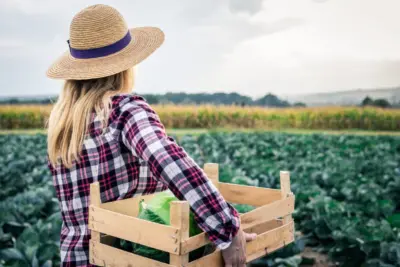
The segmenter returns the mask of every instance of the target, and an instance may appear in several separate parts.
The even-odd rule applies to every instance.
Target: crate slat
[[[175,254],[178,254],[179,248],[179,244],[176,243],[177,238],[176,237],[180,230],[174,227],[143,220],[133,217],[121,214],[90,205],[91,215],[89,219],[89,229],[109,235],[120,238],[168,252]]]
[[[180,244],[183,239],[189,239],[189,220],[190,208],[188,202],[184,201],[172,201],[170,208],[170,222],[171,226],[174,226],[181,229],[177,236],[177,242],[179,255],[170,254],[170,264],[177,266],[185,266],[189,261],[189,254],[181,252],[181,248]]]
[[[210,242],[206,234],[207,233],[202,233],[185,240],[183,240],[181,244],[181,249],[182,253],[187,253],[206,245],[210,243]],[[243,230],[248,233],[255,233],[260,234],[268,231],[274,229],[283,225],[283,220],[274,219],[269,221],[264,221],[258,224],[253,225],[250,227],[244,227]]]
[[[253,227],[244,228],[244,231],[248,233],[253,233],[260,234],[276,228],[283,226],[283,220],[279,219],[274,219],[270,221],[266,221],[256,225],[251,226]]]
[[[150,194],[148,195],[144,195],[136,197],[104,203],[99,206],[104,209],[105,209],[119,213],[130,216],[137,217],[139,212],[139,204],[142,199],[146,201],[148,201],[152,199],[156,194]]]
[[[181,251],[184,253],[188,253],[194,250],[206,245],[210,243],[210,242],[206,234],[206,233],[203,232],[186,240],[183,240],[181,244]]]
[[[267,250],[261,250],[253,254],[249,255],[246,257],[247,263],[251,262],[256,259],[260,258],[269,254],[281,248],[282,248],[288,244],[294,242],[294,236],[286,235],[284,240],[281,240],[267,248]]]
[[[246,244],[246,260],[248,263],[257,258],[261,257],[270,253],[276,250],[293,241],[293,222],[284,225],[277,228],[261,234],[254,240]],[[220,267],[224,266],[222,257],[221,252],[217,250],[211,254],[194,261],[190,262],[186,267]]]
[[[215,163],[207,163],[205,164],[204,165],[204,171],[206,174],[208,179],[211,180],[211,181],[218,190],[219,188],[220,183],[219,180],[219,165]]]
[[[184,267],[220,267],[224,266],[223,261],[222,255],[220,251],[218,250],[208,255],[196,260],[191,262],[186,266]]]
[[[280,174],[280,182],[282,197],[283,199],[293,195],[292,191],[291,193],[290,182],[290,173],[287,171],[281,171]],[[283,219],[284,223],[288,222],[292,220],[292,218],[291,214],[284,216]]]
[[[246,254],[248,257],[260,251],[261,250],[267,252],[265,253],[269,252],[268,249],[277,243],[281,242],[288,236],[293,235],[293,222],[289,222],[289,223],[274,229],[258,235],[256,239],[246,244]]]
[[[135,267],[150,267],[148,266],[157,267],[174,267],[174,265],[167,264],[134,254],[103,244],[96,242],[90,241],[90,250],[94,252],[92,252],[93,256],[90,262],[95,265],[102,266],[108,266]]]
[[[258,207],[271,203],[278,200],[282,200],[281,192],[280,190],[267,188],[262,188],[258,187],[241,185],[226,183],[219,183],[219,189],[224,198],[228,202],[238,204],[245,204]]]
[[[99,207],[101,204],[100,191],[100,187],[99,182],[95,182],[95,183],[90,184],[90,205]],[[100,232],[93,230],[91,230],[91,240],[95,241],[96,242],[100,242]],[[89,260],[93,260],[93,251],[91,250],[89,250]],[[92,218],[93,216],[92,212],[89,208],[89,218]],[[90,226],[89,224],[89,228],[90,230]]]
[[[292,213],[294,210],[294,205],[295,199],[293,195],[287,198],[277,201],[264,206],[262,206],[242,215],[241,218],[242,228],[246,229],[265,221],[269,221],[276,218],[285,216]]]
[[[97,182],[90,184],[90,190],[91,194],[90,195],[90,205],[93,206],[99,207],[101,204],[100,191],[100,187],[98,182]],[[91,231],[91,239],[95,241],[100,241],[100,233],[97,231],[93,231],[95,230]],[[88,215],[93,216],[93,214],[89,211],[90,214]]]

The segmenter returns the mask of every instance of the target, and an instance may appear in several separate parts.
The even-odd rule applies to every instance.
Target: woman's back
[[[63,223],[61,234],[61,266],[89,266],[89,248],[90,232],[88,228],[89,184],[99,181],[101,202],[113,201],[169,189],[177,198],[188,202],[198,225],[215,245],[222,250],[223,257],[228,265],[245,265],[244,236],[239,227],[239,216],[235,209],[227,203],[203,171],[172,138],[168,137],[158,116],[143,98],[130,93],[133,86],[133,74],[132,67],[146,58],[160,46],[164,39],[164,35],[160,29],[152,27],[128,28],[121,14],[112,7],[104,5],[95,5],[84,9],[76,15],[72,21],[70,29],[69,51],[65,53],[49,68],[47,75],[52,78],[66,80],[64,87],[50,115],[48,126],[48,166],[51,171],[62,214]]]
[[[94,112],[88,129],[88,133],[84,141],[81,156],[81,161],[76,163],[69,169],[62,165],[51,166],[50,161],[48,165],[53,176],[53,181],[60,204],[63,221],[61,236],[61,261],[68,261],[81,257],[86,263],[88,256],[83,252],[88,251],[90,235],[87,225],[88,221],[89,192],[90,184],[96,181],[100,182],[102,202],[114,201],[120,199],[128,198],[137,195],[153,193],[167,189],[165,185],[153,177],[146,162],[132,154],[120,140],[121,128],[121,114],[124,105],[152,111],[143,98],[131,95],[117,95],[112,97],[112,108],[110,114],[108,127],[103,132],[100,121]]]
[[[173,139],[167,136],[158,116],[142,97],[125,94],[119,94],[112,97],[112,107],[110,111],[109,124],[102,132],[101,125],[94,114],[88,129],[88,134],[84,141],[79,162],[74,161],[71,168],[60,165],[53,166],[49,164],[60,205],[63,221],[61,236],[61,260],[65,263],[73,262],[75,264],[84,266],[88,265],[88,252],[90,233],[88,226],[89,189],[92,182],[99,181],[102,202],[113,201],[143,194],[147,194],[170,189],[179,199],[188,201],[194,213],[199,226],[209,234],[209,238],[222,248],[229,244],[232,237],[237,231],[239,226],[238,214],[230,205],[226,203],[213,185],[207,178],[202,170]]]

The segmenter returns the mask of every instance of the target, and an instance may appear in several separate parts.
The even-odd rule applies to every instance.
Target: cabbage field
[[[303,135],[258,132],[250,133],[230,133],[214,132],[194,136],[190,135],[175,138],[201,166],[207,162],[215,162],[220,164],[220,181],[230,182],[275,188],[279,188],[279,170],[287,170],[291,171],[292,190],[296,195],[296,210],[293,216],[296,222],[297,242],[255,263],[254,266],[311,266],[312,260],[302,251],[311,248],[330,257],[332,263],[341,266],[391,267],[400,266],[400,137],[392,136],[365,136],[313,134]],[[0,135],[0,266],[59,266],[58,245],[61,220],[50,174],[46,166],[46,136],[42,134],[35,135]]]

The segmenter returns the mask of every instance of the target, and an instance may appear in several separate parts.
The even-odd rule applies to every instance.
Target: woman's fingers
[[[246,242],[248,242],[252,241],[256,239],[257,235],[256,233],[244,233],[245,238]]]
[[[241,267],[239,262],[239,258],[238,254],[240,253],[235,253],[235,255],[233,267]]]
[[[237,235],[233,240],[232,243],[227,249],[223,250],[222,251],[223,258],[225,263],[225,267],[246,267],[246,242],[248,242],[256,239],[257,235],[258,234],[252,233],[245,233],[241,230],[240,229]]]
[[[239,266],[242,267],[246,267],[246,255],[242,255],[242,256],[239,262]]]
[[[237,250],[235,254],[235,264],[232,266],[242,267],[243,258],[245,258],[245,248],[243,246],[239,246],[238,245]],[[243,239],[241,240],[244,240],[244,236],[242,236]],[[243,241],[242,242],[243,244]]]

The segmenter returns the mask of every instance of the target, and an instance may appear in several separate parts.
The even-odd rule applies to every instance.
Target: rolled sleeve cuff
[[[221,243],[216,247],[220,250],[224,250],[226,249],[231,245],[232,241],[228,242]]]
[[[232,239],[235,237],[239,230],[240,226],[240,219],[239,215],[235,209],[230,205],[228,203],[233,214],[232,219],[232,231],[228,241],[217,240],[215,243],[217,248],[221,250],[227,249],[231,244],[232,243]]]

